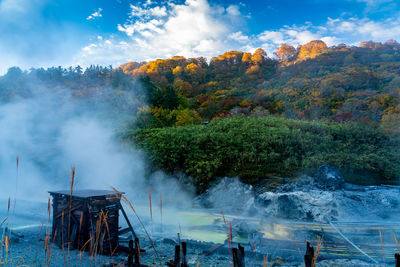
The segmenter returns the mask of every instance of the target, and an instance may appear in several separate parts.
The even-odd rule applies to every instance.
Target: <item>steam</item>
[[[178,183],[163,173],[158,173],[146,178],[146,161],[143,153],[135,149],[131,145],[120,142],[116,136],[116,128],[121,129],[127,121],[121,118],[129,117],[131,122],[135,118],[127,115],[104,102],[92,97],[83,101],[72,97],[69,88],[52,90],[38,84],[30,83],[34,96],[24,99],[20,98],[5,104],[0,105],[0,173],[1,185],[0,190],[1,198],[6,199],[15,195],[17,179],[16,160],[17,155],[19,159],[17,194],[17,200],[47,201],[48,191],[68,189],[71,177],[71,166],[75,166],[76,170],[75,190],[80,189],[110,189],[110,185],[126,192],[128,197],[134,201],[144,201],[148,199],[147,194],[149,186],[155,195],[165,194],[164,199],[165,204],[169,200],[177,202],[188,203],[188,196],[181,189]],[[132,92],[129,105],[133,106],[138,105],[137,99],[142,92]],[[174,198],[168,198],[169,193],[174,194]],[[105,95],[112,92],[102,92]]]

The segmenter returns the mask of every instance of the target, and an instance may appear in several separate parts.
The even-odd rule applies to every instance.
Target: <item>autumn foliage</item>
[[[258,49],[253,53],[237,51],[230,51],[212,58],[209,62],[204,58],[185,58],[180,56],[143,63],[128,63],[120,67],[123,72],[141,80],[150,100],[151,107],[146,116],[150,127],[160,127],[176,125],[186,125],[241,114],[247,116],[254,114],[283,114],[291,118],[304,119],[321,119],[339,122],[356,121],[377,124],[395,129],[400,123],[400,46],[396,41],[390,40],[385,43],[364,42],[358,47],[341,44],[333,47],[328,47],[323,41],[315,40],[296,48],[283,43],[275,52],[277,60],[269,57],[264,50]],[[183,121],[177,122],[177,114],[186,109],[191,110],[190,116],[186,113],[187,122]],[[173,109],[161,104],[160,97],[167,97],[164,102],[172,101],[177,103]],[[151,99],[158,99],[154,103]],[[246,101],[246,105],[240,105]]]

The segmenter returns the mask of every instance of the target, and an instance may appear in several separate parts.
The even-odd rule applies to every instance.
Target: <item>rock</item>
[[[227,213],[231,213],[240,214],[248,216],[254,216],[257,212],[257,208],[255,205],[254,191],[252,186],[243,183],[237,178],[223,178],[214,187],[210,188],[207,192],[196,198],[196,201],[206,207],[211,208],[222,210]],[[236,205],[232,205],[232,203],[239,203]]]
[[[315,176],[315,182],[316,186],[322,189],[333,190],[343,189],[345,182],[336,168],[329,166],[321,166],[318,170]]]
[[[275,267],[279,266],[283,266],[287,265],[287,262],[282,258],[277,256],[273,262],[272,262],[270,266]]]
[[[290,219],[295,219],[302,218],[304,217],[304,213],[303,213],[298,205],[299,201],[296,195],[280,195],[277,199],[277,215],[280,217]]]
[[[375,264],[373,264],[359,260],[343,259],[336,259],[332,260],[324,260],[320,262],[317,262],[317,267],[352,267],[356,266],[361,267],[367,267],[378,266]]]

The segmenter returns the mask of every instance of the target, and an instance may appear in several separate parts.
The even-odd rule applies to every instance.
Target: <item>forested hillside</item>
[[[385,43],[365,42],[358,47],[342,45],[328,47],[321,41],[314,41],[296,48],[284,44],[276,50],[277,59],[272,59],[260,48],[252,54],[238,51],[231,51],[213,58],[209,62],[204,58],[187,58],[176,56],[170,59],[160,59],[146,63],[130,62],[120,67],[125,73],[141,79],[148,96],[150,107],[142,116],[142,126],[156,127],[189,125],[218,118],[241,114],[245,115],[262,116],[269,114],[283,114],[290,118],[314,120],[321,119],[338,122],[355,121],[377,124],[394,129],[400,123],[400,44],[391,40]]]

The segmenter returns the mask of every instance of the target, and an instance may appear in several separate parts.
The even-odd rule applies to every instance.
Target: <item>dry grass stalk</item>
[[[230,256],[230,257],[232,260],[233,263],[232,245],[233,237],[232,230],[232,226],[230,222],[229,224],[229,232],[228,241],[228,245]]]
[[[49,267],[50,265],[51,260],[52,256],[52,251],[55,241],[57,234],[57,229],[55,229],[55,232],[53,238],[52,244],[50,248],[49,255],[47,263],[47,266]]]
[[[255,259],[256,260],[257,260],[256,247],[253,241],[251,241],[253,251],[252,252],[252,256],[254,253]]]
[[[48,248],[48,247],[50,236],[46,234],[45,241],[45,256],[47,256]]]
[[[50,217],[51,215],[50,216],[51,212],[51,203],[50,205],[51,201],[49,196],[48,201],[48,220],[50,223]]]
[[[386,266],[385,262],[384,249],[382,236],[381,229],[379,229],[379,233],[381,246],[382,250],[382,257],[384,264],[384,266]]]
[[[113,251],[111,242],[111,238],[110,234],[109,227],[107,219],[108,215],[108,212],[107,212],[105,217],[103,218],[105,227],[106,227],[106,229],[108,236],[109,243],[110,249],[110,253],[111,253],[110,257],[112,258],[114,254],[115,250]]]
[[[80,238],[81,230],[83,222],[83,218],[84,212],[81,212],[79,223],[78,239],[78,243],[80,247]]]
[[[289,234],[292,240],[296,247],[299,254],[300,259],[302,259],[303,256],[302,255],[299,247],[294,237],[290,231],[289,230]]]
[[[95,234],[94,249],[93,251],[94,255],[94,259],[96,263],[97,257],[97,253],[99,249],[99,244],[101,235],[102,219],[103,215],[104,217],[104,212],[101,210],[100,214],[96,222],[96,230]]]
[[[162,213],[162,193],[160,190],[160,254],[162,250],[162,232],[163,228]]]
[[[225,228],[227,235],[228,242],[229,254],[229,262],[232,257],[231,252],[231,240],[230,235],[231,237],[230,230],[228,228],[227,224],[223,211],[221,210],[220,212],[222,216]]]
[[[397,248],[398,252],[400,253],[400,248],[399,243],[395,234],[394,232],[393,234],[394,238]]]
[[[268,263],[268,256],[267,254],[264,258],[263,263],[263,267],[267,267]]]
[[[158,253],[150,236],[145,227],[143,223],[133,206],[131,202],[127,199],[125,195],[124,195],[115,188],[111,186],[109,187],[116,192],[120,197],[131,209],[134,213],[142,227],[145,233],[149,240],[152,245],[153,250],[159,260],[160,266],[163,266],[161,258]]]
[[[71,168],[71,176],[70,193],[69,210],[68,227],[68,265],[69,267],[70,259],[70,248],[71,242],[70,238],[71,230],[71,221],[72,203],[72,198],[73,190],[75,175],[75,168],[73,165]]]
[[[13,212],[13,216],[15,213],[16,203],[16,199],[18,188],[18,174],[19,160],[19,156],[17,156],[16,159],[16,185],[15,194],[14,201]]]
[[[44,262],[43,266],[46,265],[47,261],[48,261],[47,258],[47,254],[49,251],[49,245],[50,235],[46,234],[45,239],[45,249],[44,258]]]
[[[64,211],[62,211],[62,220],[61,235],[61,240],[62,242],[61,247],[63,252],[64,264],[65,267],[66,263],[66,256],[64,246]]]
[[[152,203],[151,190],[149,186],[148,188],[148,192],[149,204],[149,208],[151,224],[151,236],[153,240],[154,238],[154,229],[152,215]],[[155,264],[155,254],[153,251],[153,264]],[[154,244],[153,245],[154,247]]]
[[[86,241],[84,245],[82,246],[80,256],[80,261],[82,264],[82,259],[84,255],[86,247],[87,247],[89,243],[92,244],[92,236],[90,236],[90,239]]]
[[[7,217],[1,222],[0,226],[2,226],[4,223],[5,222],[7,221],[8,217]]]
[[[312,263],[312,267],[316,267],[316,263],[318,256],[319,255],[322,242],[322,237],[320,237],[317,243],[317,247],[314,255]]]
[[[5,235],[4,240],[4,244],[6,252],[6,255],[8,255],[9,245],[10,240],[8,235]],[[7,256],[6,257],[7,259]]]
[[[152,220],[152,203],[151,190],[152,189],[148,188],[148,194],[149,202],[150,216],[151,222]]]

